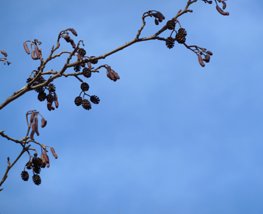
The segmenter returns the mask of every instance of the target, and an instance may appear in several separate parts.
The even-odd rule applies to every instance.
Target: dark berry
[[[100,100],[99,97],[95,96],[97,95],[93,95],[91,96],[90,97],[90,101],[95,104],[99,104]]]
[[[41,178],[38,174],[34,174],[32,177],[33,181],[36,185],[40,185],[41,183]]]
[[[54,100],[54,96],[53,95],[49,93],[46,97],[46,98],[49,103],[52,103]]]
[[[40,174],[41,169],[40,166],[35,166],[34,168],[33,166],[33,171],[38,174]]]
[[[89,90],[89,86],[88,83],[84,82],[82,82],[81,85],[81,90],[84,91],[88,91]]]
[[[97,64],[98,63],[98,59],[95,59],[95,56],[91,56],[89,60],[92,64]]]
[[[175,26],[175,21],[173,20],[169,20],[166,25],[167,27],[167,29],[172,30],[174,30]]]
[[[174,38],[170,37],[169,36],[166,40],[166,46],[170,49],[174,47]]]
[[[43,101],[46,99],[46,93],[44,91],[40,91],[42,92],[39,92],[38,96],[38,100],[42,102]]]
[[[81,70],[81,66],[77,65],[75,67],[74,65],[74,70],[75,72],[79,72]]]
[[[83,99],[82,102],[82,107],[87,110],[90,110],[91,109],[91,105],[89,101],[87,99]]]
[[[26,168],[29,170],[32,169],[32,162],[30,161],[29,160],[26,164]]]
[[[32,81],[33,78],[31,78],[29,77],[26,82],[28,83]]]
[[[29,176],[28,172],[24,170],[24,171],[21,172],[21,176],[22,180],[27,181],[28,181],[29,177]]]
[[[83,67],[82,73],[83,71],[83,76],[87,77],[85,78],[90,78],[92,73],[91,74],[91,70],[85,67],[84,69]]]
[[[78,52],[80,56],[84,57],[86,54],[86,53],[85,49],[81,48],[79,48]]]
[[[77,96],[74,101],[75,105],[80,106],[82,103],[82,97],[78,96]]]
[[[48,86],[48,90],[51,92],[55,92],[56,88],[54,84],[50,83]]]

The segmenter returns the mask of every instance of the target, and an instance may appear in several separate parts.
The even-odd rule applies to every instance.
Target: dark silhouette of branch
[[[164,23],[165,17],[161,12],[154,10],[149,10],[142,15],[142,23],[133,39],[114,49],[98,56],[87,56],[84,47],[84,42],[81,40],[76,43],[74,39],[79,35],[74,28],[68,28],[59,32],[57,39],[55,44],[46,58],[42,54],[41,46],[42,44],[38,39],[28,40],[23,43],[23,47],[26,53],[34,60],[38,61],[39,65],[36,69],[32,71],[24,86],[5,99],[0,105],[0,110],[4,108],[25,94],[31,91],[36,91],[38,94],[38,100],[46,103],[48,111],[52,111],[59,107],[58,95],[54,83],[56,79],[63,77],[73,77],[80,82],[81,93],[74,99],[75,106],[82,106],[85,110],[90,110],[93,104],[99,104],[100,100],[98,96],[88,94],[89,84],[83,80],[91,77],[93,73],[98,73],[104,68],[107,78],[113,81],[119,80],[120,76],[110,65],[104,64],[97,65],[100,61],[129,47],[135,44],[148,41],[156,41],[163,42],[170,49],[174,47],[175,42],[182,45],[187,49],[193,52],[197,56],[197,60],[203,68],[209,62],[213,53],[205,48],[195,45],[187,44],[187,31],[182,25],[179,19],[185,14],[194,12],[189,7],[199,1],[197,0],[187,0],[185,7],[177,12],[176,15]],[[6,180],[11,169],[22,156],[26,152],[29,156],[29,160],[21,174],[22,179],[26,181],[30,178],[27,170],[32,170],[33,176],[33,182],[37,185],[41,184],[40,169],[49,167],[50,163],[47,153],[49,150],[56,159],[57,155],[53,147],[47,146],[38,142],[34,138],[35,135],[39,136],[38,123],[39,116],[41,119],[41,128],[45,127],[47,122],[43,116],[36,110],[27,111],[26,117],[27,121],[27,129],[25,137],[20,140],[15,139],[0,131],[0,136],[8,141],[22,145],[22,150],[15,160],[11,163],[9,157],[6,170],[0,183],[0,188]],[[229,13],[225,11],[226,7],[226,0],[199,0],[207,4],[215,3],[216,9],[221,15],[227,16]],[[162,25],[157,32],[142,38],[142,33],[148,23],[149,19],[154,21],[155,25]],[[47,65],[61,56],[67,56],[66,60],[59,70],[46,70]],[[0,62],[9,65],[10,63],[7,59],[7,52],[2,50],[0,53]],[[63,41],[69,44],[71,50],[67,51],[63,50],[59,51],[61,43]],[[41,155],[38,155],[38,150],[32,147],[32,145],[39,147]]]

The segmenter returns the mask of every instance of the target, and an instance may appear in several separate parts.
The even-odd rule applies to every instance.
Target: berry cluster
[[[89,87],[88,83],[84,82],[82,82],[80,86],[81,90],[82,90],[80,94],[80,95],[75,98],[74,102],[76,106],[82,106],[84,109],[89,110],[93,107],[91,107],[91,102],[95,104],[99,104],[100,100],[96,95],[90,95],[86,93],[89,89]],[[89,97],[89,101],[87,98],[85,97]]]
[[[46,100],[47,102],[47,109],[50,111],[55,110],[55,107],[58,108],[59,106],[58,97],[56,93],[56,88],[54,84],[52,83],[51,83],[47,86],[43,87],[39,89],[38,94],[38,100],[41,101],[41,102]],[[53,103],[55,106],[54,108]]]
[[[169,20],[166,25],[167,29],[172,30],[171,35],[168,37],[167,37],[165,41],[166,43],[167,48],[171,49],[172,47],[173,49],[174,45],[175,41],[176,41],[180,44],[184,44],[186,40],[187,33],[185,29],[181,27],[178,30],[175,36],[176,37],[172,37],[172,34],[177,31],[175,31],[176,22],[172,20]]]
[[[37,89],[34,90],[38,93],[38,97],[37,97],[40,102],[47,101],[47,108],[49,111],[54,110],[55,110],[55,107],[58,108],[59,106],[58,97],[56,93],[56,88],[54,84],[52,83],[50,83],[46,86],[37,88]],[[31,83],[33,79],[37,76],[38,72],[37,71],[33,71],[31,75],[27,80],[27,83],[32,85],[33,86],[38,85],[45,82],[46,81],[44,77],[43,76],[39,76],[33,83]],[[55,106],[54,108],[53,103]]]
[[[171,48],[175,47],[174,46],[175,39],[171,37],[168,37],[166,40],[166,44],[167,48],[171,49]]]
[[[21,176],[22,180],[27,181],[29,180],[29,175],[28,171],[30,171],[31,169],[33,176],[32,174],[32,179],[34,183],[34,184],[39,185],[41,184],[41,179],[40,175],[41,169],[46,168],[46,167],[49,168],[50,164],[49,160],[49,156],[47,154],[47,150],[44,148],[42,148],[41,157],[39,157],[37,153],[36,154],[35,152],[33,157],[30,156],[30,160],[26,163],[24,170],[21,172]],[[50,150],[55,159],[59,158],[58,157],[53,147],[50,147]]]
[[[22,180],[27,181],[29,180],[29,174],[27,170],[32,170],[33,175],[32,178],[33,182],[37,185],[40,185],[41,183],[41,178],[39,174],[40,174],[41,170],[41,168],[45,168],[47,165],[49,168],[49,164],[48,155],[45,159],[44,157],[41,158],[37,156],[37,153],[35,153],[33,158],[29,159],[31,160],[27,162],[25,167],[27,168],[25,169],[21,172],[21,176]],[[47,159],[48,161],[48,162],[46,161]]]

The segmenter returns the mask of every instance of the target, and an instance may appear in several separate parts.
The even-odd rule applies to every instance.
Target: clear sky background
[[[262,50],[263,26],[262,1],[228,1],[228,5],[229,17],[223,17],[216,12],[215,7],[200,2],[192,6],[194,13],[183,16],[180,21],[188,32],[187,40],[189,44],[197,44],[213,51],[214,55],[210,63],[204,68],[200,67],[194,54],[178,44],[171,50],[167,49],[164,43],[154,41],[135,45],[103,61],[111,65],[121,75],[121,80],[115,83],[107,79],[104,73],[94,75],[90,81],[90,92],[100,97],[102,103],[88,111],[76,107],[73,102],[79,91],[79,83],[74,79],[62,79],[55,82],[60,102],[60,108],[52,113],[47,110],[45,104],[38,102],[34,92],[27,94],[4,109],[0,111],[0,129],[14,137],[21,138],[26,132],[25,112],[31,109],[37,109],[47,118],[48,124],[37,139],[42,143],[54,146],[59,154],[59,160],[51,159],[51,167],[41,172],[42,184],[38,186],[21,180],[20,174],[27,159],[26,155],[11,171],[4,190],[0,195],[0,214],[30,213],[97,214],[223,214],[262,214],[263,178],[262,166],[263,136],[262,132],[263,120],[263,69]],[[62,0],[46,1],[35,1],[31,0],[19,1],[1,1],[0,15],[1,21],[1,33],[0,48],[8,51],[12,66],[0,66],[0,100],[2,101],[13,92],[23,86],[31,71],[37,67],[38,63],[31,60],[25,53],[22,47],[22,41],[37,38],[43,42],[42,47],[45,56],[56,41],[57,33],[68,27],[73,27],[78,31],[79,39],[84,39],[88,55],[100,55],[132,39],[141,23],[141,15],[152,8],[161,11],[168,19],[176,14],[186,1],[180,0],[149,1],[143,0],[123,1],[119,0],[75,1]],[[14,158],[21,148],[0,138],[0,171],[2,175],[6,166],[6,157]],[[145,35],[158,29],[150,19]],[[56,62],[53,68],[58,68],[61,63]],[[64,43],[65,50],[70,47]]]

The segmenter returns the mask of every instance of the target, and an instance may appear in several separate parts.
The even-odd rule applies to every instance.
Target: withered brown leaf
[[[219,13],[224,16],[228,16],[229,14],[229,12],[224,11],[224,10],[217,5],[216,4],[216,8]]]
[[[44,128],[47,124],[47,120],[44,120],[46,119],[42,117],[41,122],[41,128]]]
[[[54,148],[52,147],[50,147],[50,150],[55,159],[59,158],[58,157],[57,153],[56,153]]]
[[[36,116],[33,124],[32,125],[32,130],[34,125],[35,134],[36,132],[37,136],[41,135],[39,134],[38,123],[38,117]]]
[[[49,158],[46,151],[44,151],[46,150],[42,148],[42,152],[41,157],[42,161],[45,163],[48,168],[49,168],[50,164]]]
[[[205,64],[203,60],[201,55],[199,54],[198,53],[198,58],[199,64],[203,67],[205,67]]]
[[[8,55],[6,51],[2,50],[0,50],[0,53],[5,57],[9,56]]]
[[[42,58],[42,53],[41,48],[40,50],[38,46],[35,46],[35,50],[36,56],[39,60],[40,59]]]
[[[25,41],[23,44],[24,49],[27,54],[29,55],[31,51],[29,49],[27,43],[29,41]]]
[[[30,139],[32,139],[33,141],[35,132],[32,128],[30,135]]]
[[[73,28],[69,28],[66,30],[69,30],[73,35],[78,36],[78,35],[75,29]]]

